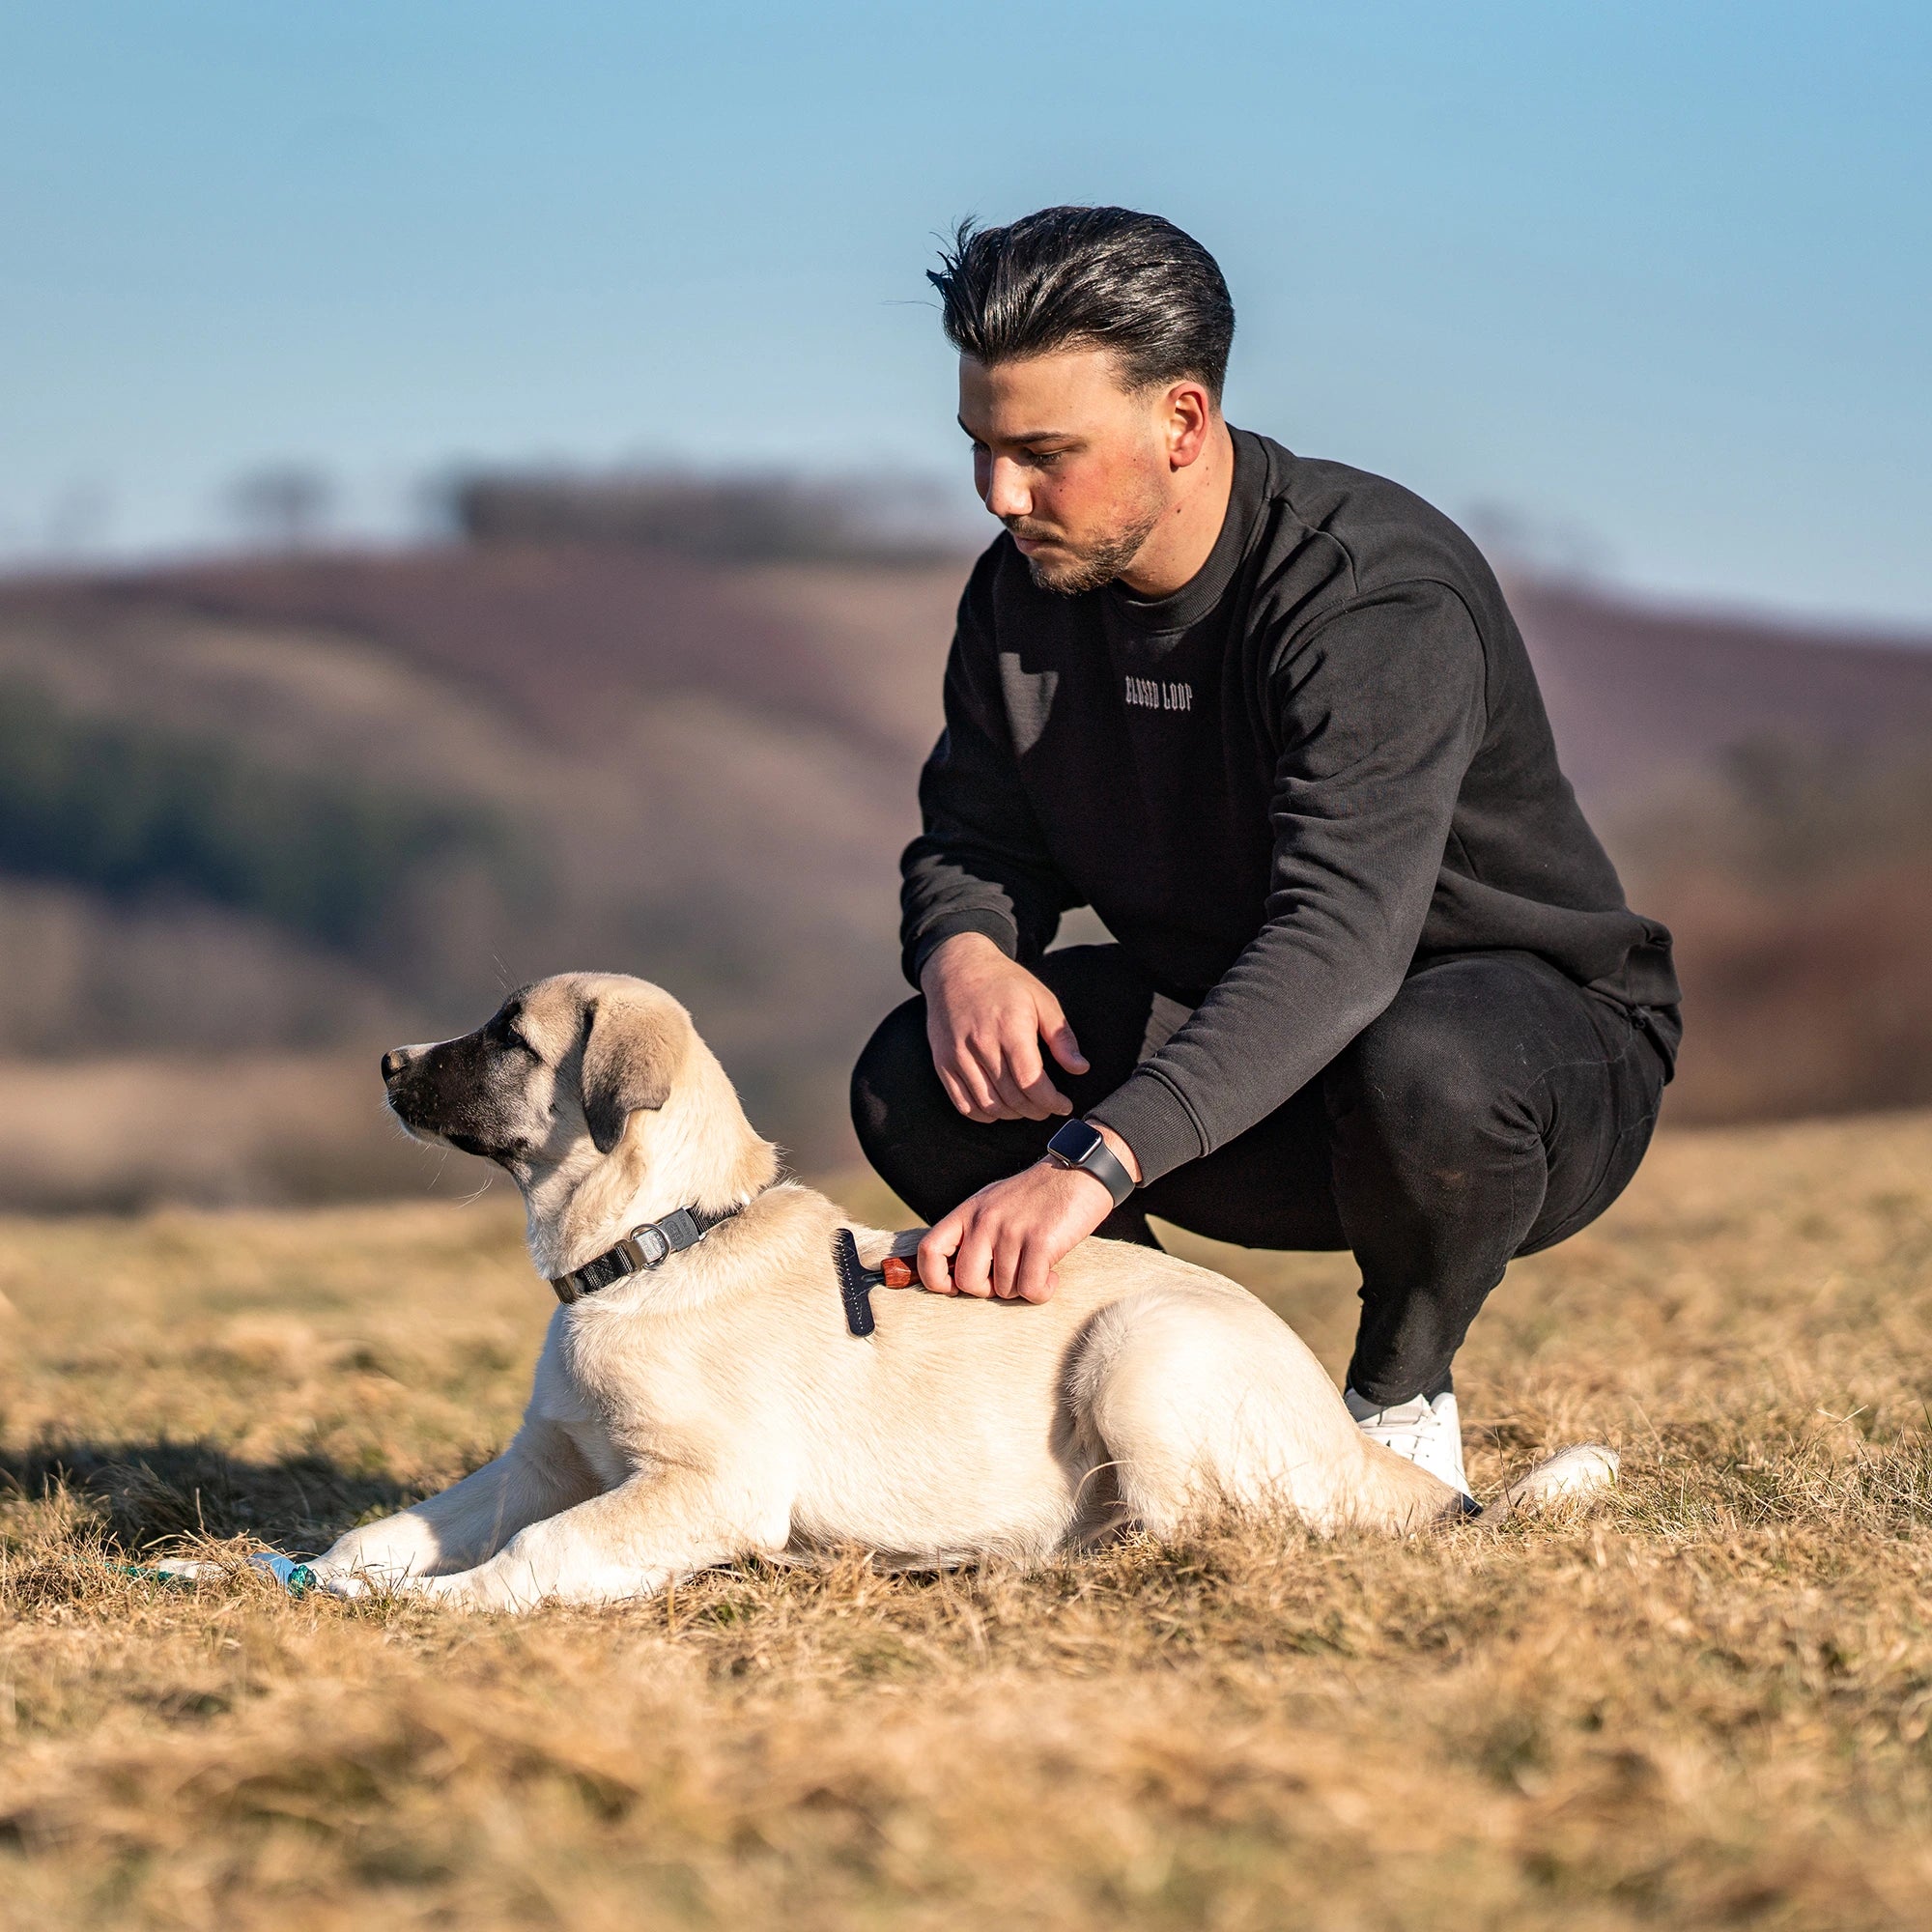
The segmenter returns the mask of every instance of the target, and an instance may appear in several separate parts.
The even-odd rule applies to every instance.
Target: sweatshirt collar
[[[1235,472],[1222,526],[1208,558],[1187,582],[1162,598],[1141,598],[1115,582],[1101,591],[1119,614],[1135,629],[1152,634],[1171,633],[1191,627],[1213,609],[1233,580],[1246,552],[1266,493],[1267,456],[1260,437],[1231,426]]]

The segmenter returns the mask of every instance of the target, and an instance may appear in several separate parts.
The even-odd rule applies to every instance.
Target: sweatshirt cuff
[[[989,938],[1009,960],[1018,958],[1018,931],[1012,921],[994,911],[983,909],[965,909],[941,915],[906,941],[902,951],[902,971],[915,989],[920,989],[920,973],[932,952],[945,941],[960,933],[975,932]]]
[[[1083,1117],[1119,1134],[1131,1149],[1141,1168],[1144,1185],[1210,1151],[1193,1112],[1181,1095],[1157,1072],[1145,1065],[1096,1106],[1087,1109]]]

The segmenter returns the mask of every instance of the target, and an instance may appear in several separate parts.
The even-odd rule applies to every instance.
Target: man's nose
[[[1026,487],[1019,466],[1007,459],[995,459],[991,466],[984,501],[990,513],[1002,519],[1029,516],[1032,510],[1031,493]]]

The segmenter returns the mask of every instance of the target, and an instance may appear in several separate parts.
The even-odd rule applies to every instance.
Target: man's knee
[[[1365,1120],[1388,1135],[1430,1140],[1492,1133],[1511,1111],[1509,1027],[1475,980],[1460,984],[1446,974],[1435,986],[1410,981],[1386,1010],[1362,1033],[1329,1071],[1327,1086],[1331,1115]]]
[[[980,1187],[1036,1160],[1051,1126],[1025,1121],[973,1122],[953,1108],[934,1067],[925,1030],[925,1005],[917,997],[889,1013],[861,1053],[851,1082],[852,1119],[863,1151],[873,1169],[919,1217],[933,1222]]]
[[[945,1098],[932,1065],[925,1030],[925,1001],[917,995],[891,1011],[873,1033],[854,1065],[850,1089],[851,1121],[863,1151],[876,1168],[883,1154],[932,1113],[934,1097]]]

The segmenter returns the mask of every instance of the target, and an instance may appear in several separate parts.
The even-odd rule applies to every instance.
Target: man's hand
[[[979,933],[962,933],[946,940],[927,957],[920,976],[925,999],[927,1034],[935,1068],[951,1101],[961,1114],[978,1122],[1020,1119],[1038,1121],[1070,1114],[1072,1105],[1051,1081],[1040,1051],[1042,1038],[1059,1066],[1071,1073],[1085,1073],[1089,1067],[1057,998],[1039,979],[1005,955],[991,940]]]
[[[929,1292],[1044,1302],[1055,1293],[1057,1264],[1109,1216],[1113,1204],[1107,1188],[1091,1175],[1045,1160],[980,1190],[932,1227],[920,1245],[917,1258],[921,1282]],[[1105,1142],[1138,1181],[1139,1164],[1126,1143],[1109,1129],[1099,1127]]]

